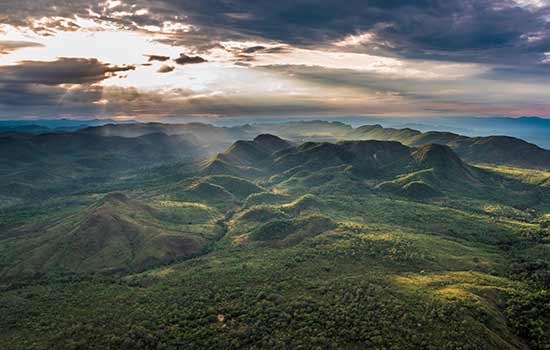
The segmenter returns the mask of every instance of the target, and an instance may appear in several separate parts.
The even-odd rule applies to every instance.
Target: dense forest
[[[105,125],[54,133],[6,131],[0,135],[0,348],[5,349],[374,349],[550,349],[550,151],[511,137],[472,138],[448,133],[385,128],[375,125],[353,128],[345,124],[313,121],[221,127],[195,123],[178,125],[152,124]]]

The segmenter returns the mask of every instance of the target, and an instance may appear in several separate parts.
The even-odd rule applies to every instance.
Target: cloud
[[[7,54],[13,51],[25,48],[39,47],[43,47],[43,45],[39,43],[27,41],[18,41],[0,40],[0,55],[5,54]]]
[[[496,88],[503,83],[476,78],[471,81],[458,81],[449,88],[449,80],[421,81],[413,79],[389,79],[383,74],[345,69],[329,69],[321,67],[287,66],[271,66],[251,69],[264,70],[300,81],[301,90],[281,89],[270,92],[259,86],[257,90],[246,93],[223,92],[207,93],[184,89],[141,90],[137,88],[94,85],[0,84],[0,117],[12,116],[15,109],[20,116],[45,117],[94,117],[101,118],[127,116],[143,120],[160,120],[171,117],[194,118],[198,116],[235,117],[312,117],[352,115],[429,115],[442,114],[461,115],[478,113],[483,115],[519,113],[524,110],[536,114],[550,111],[550,106],[545,101],[550,92],[548,86],[538,84],[529,88],[534,91],[523,91],[528,84],[505,84],[512,90],[501,97],[503,91]],[[526,95],[531,99],[527,103]]]
[[[344,6],[337,0],[316,1],[312,0],[251,1],[245,0],[222,1],[216,0],[168,0],[120,2],[115,6],[109,6],[104,2],[91,3],[83,0],[66,1],[56,0],[5,0],[0,3],[0,22],[20,26],[26,26],[36,31],[78,30],[77,18],[91,19],[99,24],[106,23],[123,29],[148,31],[155,27],[164,37],[156,39],[164,43],[187,46],[190,52],[200,53],[219,46],[220,42],[229,40],[271,42],[301,47],[328,48],[339,43],[341,49],[412,58],[424,58],[454,61],[517,64],[537,64],[544,60],[544,53],[550,51],[550,7],[545,0],[400,0],[393,1],[381,0],[348,0]],[[346,40],[354,37],[368,40]]]
[[[31,84],[22,84],[13,86],[0,84],[0,117],[13,116],[13,110],[17,107],[18,115],[23,116],[43,118],[52,117],[85,117],[110,118],[123,115],[143,120],[159,120],[170,117],[193,118],[200,116],[234,117],[247,116],[261,117],[290,116],[311,116],[334,115],[372,111],[381,112],[384,106],[367,103],[362,99],[341,101],[327,100],[321,96],[295,96],[288,92],[275,95],[264,95],[205,94],[181,89],[172,89],[160,91],[143,90],[139,89],[97,85],[72,87]]]
[[[158,117],[173,110],[163,100],[163,96],[154,92],[141,92],[135,88],[125,88],[95,85],[73,86],[69,87],[32,84],[9,85],[0,83],[0,117],[13,117],[13,111],[16,107],[19,115],[39,118],[82,117],[111,117],[128,113],[132,113],[140,117],[149,115]]]
[[[136,69],[134,66],[115,66],[104,63],[94,58],[60,58],[55,61],[22,61],[15,65],[0,66],[0,83],[23,84],[59,85],[66,84],[94,84],[114,76],[118,73]]]
[[[8,115],[13,113],[15,106],[18,114],[23,115],[30,113],[37,116],[50,116],[55,117],[74,114],[92,115],[100,110],[103,97],[103,87],[97,84],[120,73],[135,69],[135,66],[117,66],[101,62],[94,58],[60,58],[54,61],[23,61],[14,65],[0,66],[0,114]]]
[[[167,65],[162,65],[158,70],[157,72],[160,73],[168,73],[174,71],[175,67]]]
[[[0,84],[0,105],[20,108],[25,109],[41,106],[48,107],[48,109],[41,109],[42,113],[48,113],[49,109],[64,104],[66,109],[69,106],[79,105],[88,109],[93,106],[93,104],[101,99],[103,88],[98,86],[74,87],[69,88],[65,87],[33,84]]]
[[[281,54],[288,53],[292,50],[288,46],[284,45],[269,46],[257,45],[256,46],[252,46],[234,50],[240,54],[246,54],[244,55],[255,54]]]
[[[181,65],[192,64],[198,64],[207,62],[207,60],[199,56],[189,56],[185,54],[181,53],[179,57],[174,60],[177,64]]]
[[[99,22],[109,23],[130,29],[136,29],[139,23],[159,24],[154,15],[144,16],[140,10],[147,7],[147,1],[141,0],[135,0],[130,3],[122,2],[116,7],[109,7],[106,1],[99,1],[75,0],[71,1],[53,0],[2,0],[0,4],[0,23],[21,27],[25,27],[41,35],[54,35],[56,31],[75,31],[81,28],[77,19],[87,19]]]
[[[431,111],[443,104],[449,109],[454,108],[458,111],[465,111],[469,107],[483,105],[486,112],[492,108],[496,111],[500,111],[499,105],[516,108],[530,104],[550,108],[547,97],[550,93],[550,78],[517,80],[515,76],[518,72],[504,72],[499,68],[472,75],[467,75],[457,79],[456,71],[461,69],[461,64],[454,68],[443,65],[439,66],[432,64],[424,68],[438,71],[439,77],[435,79],[419,79],[413,76],[409,77],[402,77],[381,72],[371,71],[359,71],[351,69],[340,69],[310,66],[281,65],[263,66],[258,68],[278,73],[316,86],[320,89],[326,88],[334,90],[343,89],[351,95],[356,94],[367,96],[398,96],[402,98],[401,102],[407,99],[407,104],[411,109]],[[391,102],[386,105],[386,111],[390,112],[396,108]]]
[[[250,46],[252,47],[248,47],[241,50],[241,53],[249,54],[256,53],[256,52],[265,50],[267,48],[264,46]]]
[[[230,2],[211,0],[198,1],[188,0],[164,0],[163,5],[185,15],[187,22],[194,27],[195,33],[183,33],[179,36],[182,44],[197,45],[214,45],[216,41],[256,39],[307,48],[326,48],[349,37],[368,38],[370,40],[359,40],[354,47],[349,49],[381,55],[395,55],[403,57],[454,61],[517,64],[536,64],[541,61],[544,53],[550,51],[550,28],[549,24],[550,6],[524,6],[512,0],[422,0],[418,1],[402,0],[393,1],[377,0],[366,2],[362,0],[349,0],[344,7],[340,1],[286,0],[276,2],[236,0]],[[263,47],[255,46],[247,49],[249,54],[261,51]]]
[[[289,46],[285,45],[265,46],[267,45],[255,45],[253,46],[247,46],[243,47],[239,46],[235,47],[223,47],[225,50],[234,56],[233,62],[237,65],[245,65],[249,62],[253,62],[257,60],[258,55],[264,55],[286,54],[291,52],[292,50]]]
[[[50,106],[41,110],[45,113],[92,113],[149,115],[206,114],[226,115],[253,114],[264,115],[314,113],[360,113],[415,110],[420,111],[489,111],[499,106],[538,104],[548,109],[544,97],[548,95],[550,60],[550,6],[546,0],[351,0],[344,2],[333,0],[281,0],[277,1],[219,0],[142,0],[111,2],[44,0],[5,0],[0,2],[0,22],[45,35],[55,35],[56,31],[135,30],[152,42],[175,46],[186,53],[172,61],[169,56],[147,55],[149,63],[164,62],[158,72],[169,72],[175,65],[195,64],[218,60],[249,67],[246,71],[268,70],[286,81],[304,83],[310,90],[300,90],[257,97],[230,95],[239,89],[224,84],[198,95],[172,91],[146,92],[139,90],[119,90],[100,88],[97,83],[135,67],[110,65],[97,60],[62,58],[54,62],[26,61],[0,68],[0,105],[17,104],[19,108],[31,111],[33,105]],[[0,40],[0,51],[10,52],[24,46]],[[462,75],[456,71],[470,65],[484,68],[483,72]],[[344,69],[340,69],[351,53],[360,54]],[[349,91],[354,95],[347,101],[344,93],[337,95],[333,90]],[[385,105],[376,103],[366,97],[386,101]],[[166,52],[148,47],[146,52]],[[226,78],[221,68],[214,73]],[[270,67],[256,68],[260,64],[274,64]],[[316,88],[323,89],[324,98],[320,97]],[[175,73],[160,78],[177,78]],[[395,65],[386,64],[387,60],[395,60]],[[241,74],[246,70],[234,67]]]
[[[261,1],[252,2],[244,0],[225,1],[207,0],[202,1],[184,0],[166,0],[162,3],[177,12],[184,13],[188,23],[206,33],[218,33],[208,37],[217,41],[221,35],[227,40],[236,40],[240,38],[256,38],[303,47],[320,47],[339,42],[353,35],[358,36],[368,33],[373,39],[363,49],[388,54],[397,54],[404,57],[442,59],[481,62],[479,61],[499,62],[506,53],[505,61],[512,61],[516,51],[523,61],[536,62],[543,51],[525,37],[534,33],[542,33],[546,38],[549,33],[548,18],[549,6],[523,6],[512,0],[422,0],[418,1],[402,0],[393,1],[377,0],[366,2],[362,0],[349,0],[344,7],[336,0],[315,1],[311,0],[286,0],[273,2]],[[544,49],[549,50],[545,43]]]
[[[155,55],[146,55],[144,56],[148,57],[148,62],[156,61],[163,62],[164,62],[170,59],[171,58],[167,56]]]

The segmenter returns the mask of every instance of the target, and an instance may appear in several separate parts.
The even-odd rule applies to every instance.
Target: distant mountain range
[[[158,123],[111,124],[85,128],[74,132],[50,132],[38,134],[23,132],[0,133],[0,163],[1,176],[0,195],[12,197],[46,196],[53,191],[76,189],[85,184],[91,185],[96,182],[123,176],[125,172],[156,167],[183,161],[189,166],[194,162],[207,162],[206,171],[213,174],[220,173],[242,176],[257,175],[263,170],[256,167],[257,161],[269,159],[267,150],[276,146],[278,150],[294,144],[320,152],[318,163],[329,164],[340,151],[348,154],[341,142],[370,140],[398,142],[413,149],[433,144],[446,145],[465,162],[550,170],[550,151],[516,138],[505,136],[469,137],[447,132],[423,132],[408,128],[403,129],[385,128],[379,125],[368,125],[355,128],[339,122],[304,121],[298,122],[221,127],[197,123],[171,125]],[[334,146],[322,144],[330,141]],[[382,157],[384,153],[377,153],[377,157]],[[301,153],[290,156],[287,161]],[[219,157],[210,158],[219,152]],[[320,144],[314,147],[311,142]]]
[[[393,117],[378,118],[374,117],[353,117],[321,118],[320,121],[344,123],[354,127],[365,125],[379,124],[384,127],[395,128],[412,128],[423,132],[432,131],[442,131],[451,132],[471,137],[501,135],[516,137],[538,145],[543,148],[550,149],[550,119],[526,116],[517,118],[503,117],[412,117],[405,118]],[[14,131],[18,132],[37,133],[56,131],[73,131],[89,127],[111,124],[140,124],[133,120],[124,121],[108,119],[79,120],[65,119],[56,119],[46,120],[36,119],[34,120],[0,120],[0,132]],[[217,120],[209,122],[216,126],[230,128],[236,128],[248,125],[255,126],[265,124],[271,125],[276,124],[313,123],[317,122],[320,118],[305,118],[300,120],[289,118],[280,118],[276,119],[229,119]],[[202,124],[199,122],[194,122],[190,124]],[[180,123],[174,123],[170,125],[177,125]]]
[[[430,143],[449,145],[460,157],[469,162],[494,164],[545,169],[550,169],[550,151],[518,138],[507,136],[470,137],[448,132],[435,131],[423,132],[419,130],[408,128],[385,128],[380,125],[365,125],[354,129],[349,125],[339,122],[313,121],[297,121],[285,123],[243,125],[230,127],[218,127],[206,124],[197,123],[183,124],[163,124],[157,123],[122,125],[108,125],[84,129],[82,132],[100,135],[125,136],[138,136],[150,133],[157,133],[194,135],[196,139],[213,144],[219,144],[218,151],[236,141],[250,139],[259,134],[268,133],[279,136],[294,142],[315,141],[368,140],[397,141],[410,146],[419,146]],[[542,119],[525,119],[536,124],[547,122]]]
[[[413,128],[424,132],[429,131],[446,131],[474,137],[479,136],[504,135],[520,138],[544,148],[550,149],[550,119],[532,116],[514,118],[510,117],[466,117],[462,116],[458,117],[377,117],[343,116],[332,118],[300,118],[305,121],[321,120],[338,122],[348,124],[355,128],[364,125],[378,124],[384,127],[395,128]],[[297,120],[291,118],[247,119],[232,119],[216,120],[213,124],[219,126],[233,127],[245,124],[285,124]]]
[[[412,129],[402,129],[384,128],[379,125],[358,127],[349,137],[355,139],[397,141],[406,145],[417,146],[433,143],[447,145],[456,151],[458,155],[467,161],[477,163],[497,164],[533,168],[550,169],[550,151],[544,149],[520,139],[506,136],[469,137],[447,132],[422,132]]]
[[[505,135],[523,139],[546,149],[550,149],[550,119],[535,117],[522,117],[518,118],[500,117],[456,117],[434,118],[359,118],[344,118],[341,121],[356,127],[367,124],[378,124],[384,127],[395,128],[413,128],[424,132],[431,131],[442,131],[451,132],[472,137],[499,135]]]
[[[109,119],[93,119],[87,120],[65,119],[34,119],[32,120],[0,120],[0,132],[15,132],[36,133],[34,134],[56,131],[73,131],[92,126],[99,126],[109,124],[127,124],[136,123],[133,121],[121,121]]]

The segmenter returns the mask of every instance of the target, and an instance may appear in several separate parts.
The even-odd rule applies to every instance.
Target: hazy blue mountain
[[[91,119],[87,120],[65,119],[34,119],[30,120],[0,120],[0,132],[15,132],[42,133],[52,131],[74,131],[88,127],[105,125],[110,124],[129,124],[136,123],[133,121],[117,121],[110,119]]]

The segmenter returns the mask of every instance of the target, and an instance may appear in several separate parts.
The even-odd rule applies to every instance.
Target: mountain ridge
[[[421,146],[430,143],[436,143],[446,145],[452,148],[460,157],[469,162],[495,164],[544,169],[550,169],[550,150],[546,150],[518,138],[506,136],[470,137],[448,132],[422,132],[412,129],[404,129],[384,128],[378,125],[358,127],[348,137],[368,140],[397,141],[410,146]]]

